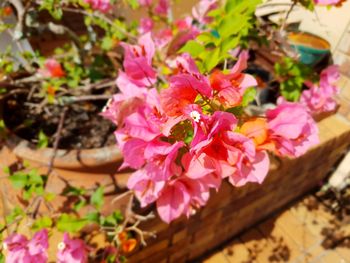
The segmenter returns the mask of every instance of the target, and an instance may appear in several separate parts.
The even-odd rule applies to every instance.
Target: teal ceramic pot
[[[319,62],[325,57],[330,54],[330,44],[325,40],[317,36],[313,35],[309,33],[301,32],[291,33],[288,36],[288,41],[292,47],[296,49],[300,56],[299,58],[301,62],[307,65],[311,65],[311,66],[315,65]]]

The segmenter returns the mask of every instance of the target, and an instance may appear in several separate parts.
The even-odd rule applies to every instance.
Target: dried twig
[[[60,118],[60,119],[56,133],[54,134],[55,140],[53,144],[53,153],[50,159],[48,166],[47,176],[49,176],[51,173],[53,169],[54,160],[55,160],[57,153],[59,144],[61,137],[61,135],[63,128],[65,117],[68,109],[69,108],[65,107],[62,112]]]
[[[49,161],[48,166],[48,170],[46,174],[48,178],[47,179],[44,185],[44,189],[45,189],[49,179],[49,177],[53,170],[53,166],[55,158],[57,154],[59,144],[60,138],[61,140],[61,135],[63,128],[65,117],[68,109],[69,108],[65,107],[62,112],[60,118],[60,119],[57,130],[54,136],[55,138],[55,140],[53,146],[53,153]],[[36,216],[38,213],[41,203],[42,199],[41,201],[40,199],[33,213],[33,218],[36,218]]]
[[[114,22],[105,15],[100,13],[101,12],[95,12],[91,13],[87,12],[84,10],[75,8],[63,7],[62,9],[63,11],[77,13],[82,14],[87,16],[92,17],[98,18],[103,20],[111,26],[126,36],[131,40],[136,40],[136,37],[115,24]]]

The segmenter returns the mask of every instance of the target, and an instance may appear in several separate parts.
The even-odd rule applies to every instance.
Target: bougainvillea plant
[[[256,37],[257,27],[254,11],[260,0],[230,0],[223,3],[213,0],[201,0],[186,17],[174,18],[171,1],[134,0],[120,1],[104,0],[30,1],[8,0],[0,4],[0,32],[8,32],[20,52],[16,54],[9,49],[0,54],[0,100],[8,102],[11,106],[18,103],[17,99],[25,97],[23,109],[28,109],[27,114],[40,117],[27,119],[13,127],[7,127],[4,121],[0,121],[0,135],[24,129],[34,134],[28,139],[40,148],[51,147],[55,150],[65,141],[64,134],[60,134],[71,112],[80,112],[79,118],[73,120],[82,126],[90,109],[96,116],[100,109],[90,101],[109,101],[101,114],[113,129],[117,144],[124,157],[120,170],[133,169],[127,184],[129,190],[115,198],[131,196],[131,204],[135,195],[142,208],[155,203],[160,217],[167,224],[183,215],[189,217],[206,204],[212,191],[218,191],[223,180],[228,180],[235,188],[250,183],[262,183],[269,172],[270,154],[282,157],[299,157],[318,142],[318,130],[312,114],[333,109],[336,105],[333,97],[336,92],[335,82],[338,77],[336,67],[332,66],[323,71],[318,80],[302,78],[308,89],[298,91],[299,102],[287,96],[279,98],[275,107],[258,116],[249,115],[246,110],[255,100],[257,81],[253,75],[247,74],[250,42]],[[89,189],[68,184],[61,196],[72,199],[70,212],[57,210],[54,205],[57,197],[47,190],[54,160],[50,159],[49,172],[43,173],[24,161],[5,169],[8,179],[19,192],[19,197],[24,207],[17,206],[6,216],[4,224],[0,225],[0,262],[18,262],[47,262],[51,257],[58,262],[123,262],[127,254],[140,244],[145,245],[144,235],[153,235],[137,228],[141,221],[153,218],[152,214],[145,216],[135,214],[129,206],[125,215],[119,211],[101,212],[104,204],[105,185]],[[47,31],[69,37],[70,41],[47,56],[23,49],[22,40]],[[127,22],[124,17],[117,16],[116,11],[125,1],[129,7],[145,9],[147,14],[138,22]],[[78,35],[60,20],[67,12],[82,15],[86,34]],[[61,232],[55,255],[48,255],[50,239],[57,232]],[[104,248],[98,249],[89,243],[95,233],[104,235]],[[50,14],[50,22],[41,24],[40,11]],[[58,129],[42,129],[41,122],[47,122]],[[320,1],[314,3],[333,5],[343,1]],[[17,23],[6,23],[8,17],[17,17]],[[95,232],[81,234],[93,224]]]

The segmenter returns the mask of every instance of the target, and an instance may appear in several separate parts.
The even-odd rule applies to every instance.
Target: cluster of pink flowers
[[[98,10],[104,13],[108,12],[111,8],[112,7],[110,1],[111,0],[84,0],[85,2],[86,3],[90,5],[93,9]]]
[[[157,32],[153,32],[153,37],[156,44],[159,49],[160,49],[170,44],[170,52],[175,52],[184,44],[188,41],[194,39],[200,33],[202,29],[196,22],[199,22],[200,26],[210,22],[211,18],[206,15],[218,6],[217,0],[201,0],[197,5],[193,7],[192,12],[192,16],[187,16],[181,19],[174,21],[171,26],[166,27]],[[139,34],[143,34],[154,31],[155,27],[154,21],[149,17],[145,17],[140,20],[139,30],[138,28]],[[154,9],[154,13],[159,16],[163,16],[169,14],[170,7],[169,0],[160,0]],[[147,6],[151,9],[152,4],[152,0],[139,0],[140,5]]]
[[[29,240],[24,236],[20,234],[13,234],[6,238],[3,245],[6,252],[6,263],[17,263],[21,262],[30,263],[46,263],[48,259],[47,248],[48,250],[48,231],[45,229],[43,229],[34,234],[33,238]],[[58,244],[57,263],[83,263],[87,262],[87,255],[88,249],[82,240],[78,239],[71,239],[66,232],[62,242]]]
[[[302,105],[280,101],[276,109],[268,111],[265,118],[252,119],[244,123],[226,110],[241,104],[245,90],[257,84],[256,80],[250,75],[243,73],[247,65],[248,53],[243,51],[234,67],[228,73],[215,70],[208,76],[201,74],[192,58],[187,54],[183,54],[175,59],[172,65],[174,73],[168,79],[169,87],[158,92],[156,88],[157,80],[156,70],[151,66],[155,49],[150,32],[140,38],[138,45],[123,44],[125,52],[124,71],[120,71],[116,82],[120,90],[108,104],[102,114],[117,125],[115,133],[118,145],[124,157],[121,169],[129,167],[136,170],[129,179],[128,187],[133,190],[143,207],[155,202],[161,219],[168,223],[182,215],[189,216],[206,203],[209,197],[210,189],[218,190],[223,179],[227,177],[232,185],[241,186],[249,182],[262,183],[268,172],[269,166],[268,149],[282,156],[300,156],[310,147],[318,142],[317,128],[315,123]]]
[[[321,72],[319,85],[309,82],[305,82],[309,89],[303,91],[301,96],[300,101],[308,110],[312,114],[316,114],[324,112],[330,112],[336,109],[337,103],[334,98],[336,94],[338,94],[339,90],[335,83],[341,78],[338,70],[338,66],[332,65],[325,69]]]

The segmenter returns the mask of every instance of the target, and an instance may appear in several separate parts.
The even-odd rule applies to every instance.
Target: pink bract
[[[8,251],[6,259],[6,263],[16,263],[20,262],[37,263],[46,263],[48,257],[47,253],[48,243],[48,233],[46,229],[42,229],[44,230],[39,231],[34,235],[32,239],[28,241],[28,240],[25,236],[18,234],[13,234],[4,240],[4,244],[5,244]]]
[[[309,89],[303,91],[301,95],[300,101],[308,110],[311,114],[315,114],[325,112],[330,112],[335,110],[337,106],[337,103],[334,97],[339,91],[338,87],[334,84],[339,80],[340,76],[338,66],[332,65],[322,71],[320,75],[320,81],[319,85],[314,84],[308,82],[306,83]]]
[[[207,16],[208,13],[218,7],[218,1],[216,0],[201,0],[194,8],[193,6],[192,13],[193,17],[199,21],[201,23],[207,23],[211,22],[211,18]]]
[[[63,240],[58,246],[57,261],[59,263],[68,263],[66,262],[75,263],[86,263],[88,259],[88,248],[85,244],[83,240],[77,239],[72,239],[70,238],[68,233],[64,233]]]
[[[275,109],[266,111],[266,114],[268,122],[269,134],[269,139],[274,142],[278,154],[284,156],[298,157],[305,153],[311,147],[319,143],[318,133],[318,129],[316,124],[303,105],[296,103],[287,102],[280,98],[279,103]]]
[[[111,8],[112,7],[110,1],[111,0],[83,0],[87,3],[90,4],[92,8],[100,11],[104,13],[108,12]]]
[[[128,79],[138,85],[146,87],[151,86],[155,83],[156,79],[156,72],[152,65],[152,60],[155,52],[155,48],[154,43],[151,37],[151,33],[149,32],[144,35],[140,37],[138,41],[138,45],[132,45],[125,43],[121,44],[125,51],[124,61],[123,66]]]
[[[322,5],[335,5],[339,4],[342,0],[314,0],[315,4]]]
[[[242,51],[236,63],[232,69],[231,69],[229,74],[225,74],[218,70],[216,70],[211,74],[210,78],[211,86],[213,90],[217,91],[217,97],[219,101],[223,105],[228,108],[234,107],[240,104],[245,91],[247,88],[256,86],[257,83],[254,77],[248,74],[243,73],[241,72],[247,68],[248,52],[246,51]]]
[[[149,32],[153,29],[154,25],[154,23],[152,19],[150,18],[141,18],[140,23],[138,30],[141,35]]]
[[[160,13],[160,15],[164,15],[166,16],[168,14],[170,6],[169,0],[159,0],[159,1],[154,11],[159,15]]]

